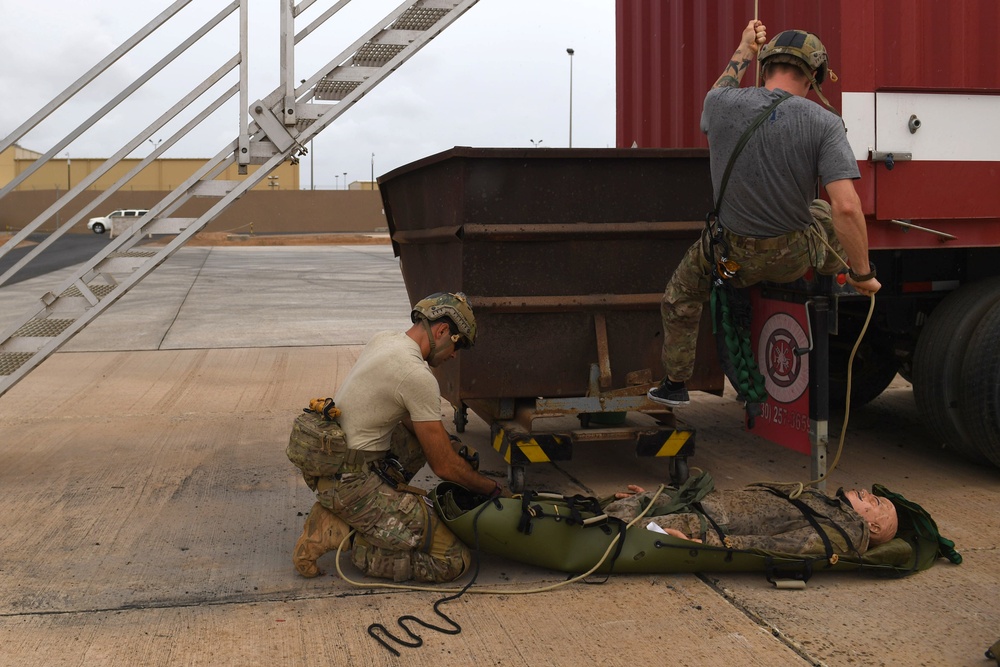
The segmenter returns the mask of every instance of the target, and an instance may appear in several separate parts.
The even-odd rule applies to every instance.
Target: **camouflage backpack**
[[[289,460],[307,476],[314,477],[329,477],[335,475],[339,470],[347,452],[347,442],[343,431],[336,419],[341,411],[335,407],[332,398],[313,399],[310,404],[294,421],[286,453]]]

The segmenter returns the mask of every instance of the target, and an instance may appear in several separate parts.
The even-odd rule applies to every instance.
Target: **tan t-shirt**
[[[354,449],[380,451],[389,449],[391,431],[408,414],[413,422],[441,421],[441,401],[439,384],[421,354],[419,345],[403,332],[382,332],[375,335],[367,345],[334,397],[336,406],[342,410],[339,421],[345,433],[349,448]]]

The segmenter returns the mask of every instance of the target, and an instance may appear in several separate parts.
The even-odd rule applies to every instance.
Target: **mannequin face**
[[[844,495],[855,510],[868,522],[870,530],[870,542],[873,546],[885,543],[894,537],[898,527],[898,519],[895,507],[889,500],[874,495],[862,489],[847,491]]]

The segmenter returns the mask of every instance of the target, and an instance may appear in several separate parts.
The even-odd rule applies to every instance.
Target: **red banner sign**
[[[778,444],[805,454],[811,453],[809,402],[809,356],[804,352],[809,346],[808,322],[804,305],[761,298],[758,290],[750,290],[753,307],[753,326],[752,345],[760,371],[764,377],[769,400],[762,406],[762,414],[756,418],[753,432]],[[798,349],[804,354],[795,354]]]

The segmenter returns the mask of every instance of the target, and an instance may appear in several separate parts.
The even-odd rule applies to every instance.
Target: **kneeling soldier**
[[[306,578],[321,574],[315,561],[326,552],[336,549],[351,528],[356,531],[351,547],[353,563],[367,575],[400,581],[445,582],[459,577],[470,566],[469,550],[442,524],[420,490],[406,484],[426,462],[437,476],[488,496],[510,495],[499,483],[478,473],[468,459],[461,456],[442,423],[440,388],[430,369],[455,357],[458,351],[475,343],[477,322],[463,294],[435,293],[417,303],[411,313],[412,326],[406,332],[382,332],[372,337],[334,398],[347,448],[338,466],[318,476],[303,472],[307,483],[318,495],[292,557],[296,570]]]

